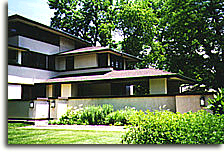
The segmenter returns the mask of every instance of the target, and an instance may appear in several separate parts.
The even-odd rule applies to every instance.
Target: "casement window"
[[[113,55],[109,55],[111,56],[110,63],[111,61],[111,66],[116,69],[124,69],[123,62],[123,61],[122,57],[117,56]]]
[[[8,64],[18,64],[18,51],[17,50],[13,50],[9,49],[8,52]]]
[[[48,56],[48,69],[51,70],[55,70],[55,57],[53,56]]]
[[[45,55],[38,53],[30,52],[26,51],[28,52],[22,52],[22,65],[30,67],[45,69],[46,69],[46,55]]]
[[[108,65],[108,54],[106,53],[101,53],[103,54],[98,54],[98,67],[107,67]]]
[[[67,57],[66,58],[66,70],[74,70],[74,56],[69,56]]]

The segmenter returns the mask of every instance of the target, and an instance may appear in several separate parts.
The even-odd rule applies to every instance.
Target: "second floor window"
[[[66,58],[66,70],[74,70],[74,56],[69,56],[67,57]]]
[[[9,48],[8,53],[8,64],[18,64],[18,51],[16,50],[10,50]]]

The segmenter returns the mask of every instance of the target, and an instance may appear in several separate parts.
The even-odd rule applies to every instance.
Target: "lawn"
[[[8,123],[8,144],[121,144],[121,137],[124,132],[120,131],[85,131],[69,130],[63,129],[65,130],[53,130],[51,129],[47,130],[29,129],[19,128],[26,125],[25,124],[19,123]]]

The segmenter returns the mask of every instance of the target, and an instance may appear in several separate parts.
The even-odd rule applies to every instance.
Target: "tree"
[[[141,56],[142,58],[142,53],[144,49],[151,45],[152,41],[153,42],[155,30],[155,26],[158,22],[158,21],[153,11],[150,1],[139,0],[135,0],[133,1],[123,1],[118,5],[117,12],[117,24],[116,29],[122,33],[123,41],[121,42],[122,46],[122,50],[127,53],[137,56]]]
[[[156,14],[160,21],[158,26],[157,45],[161,48],[159,51],[158,47],[154,47],[148,55],[155,58],[148,64],[153,64],[169,71],[183,74],[192,78],[199,80],[201,84],[206,84],[208,87],[216,89],[224,86],[224,35],[224,9],[224,2],[220,0],[161,0],[154,4],[156,8]],[[162,59],[160,63],[156,63],[156,59]],[[157,55],[158,51],[162,53],[162,57]]]
[[[111,32],[114,27],[113,20],[114,15],[113,8],[113,1],[111,0],[48,0],[48,2],[50,9],[55,9],[54,16],[51,20],[51,27],[57,28],[79,37],[88,41],[92,43],[95,47],[98,41],[102,46],[106,46],[107,45],[112,41],[112,37]]]

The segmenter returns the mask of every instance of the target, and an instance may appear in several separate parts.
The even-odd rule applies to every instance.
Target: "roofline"
[[[76,53],[70,53],[73,54],[80,54],[89,53],[93,53],[105,51],[110,51],[120,54],[122,57],[124,55],[130,58],[133,58],[139,61],[143,60],[142,59],[132,55],[128,54],[129,53],[120,52],[117,50],[110,48],[98,48],[100,49],[95,49],[91,51],[87,51],[89,50],[85,51]],[[60,52],[53,55],[70,55],[68,54],[62,54],[70,51],[73,51],[74,49],[70,50],[69,50],[62,52]]]
[[[109,82],[107,81],[117,80],[130,79],[134,79],[149,78],[154,78],[152,79],[159,78],[168,78],[175,77],[185,80],[190,81],[188,82],[193,83],[197,82],[197,81],[187,77],[181,75],[179,74],[174,73],[170,74],[162,75],[144,76],[131,77],[117,78],[111,78],[103,79],[105,78],[93,80],[87,80],[73,81],[69,81],[53,82],[39,82],[42,84],[49,84],[64,83],[71,83],[76,82],[74,83],[87,82],[94,82],[105,81]]]
[[[14,15],[8,16],[8,20],[10,21],[11,20],[19,20],[27,23],[28,22],[30,24],[34,24],[34,25],[42,27],[42,29],[48,30],[48,31],[56,33],[59,35],[66,35],[66,36],[80,41],[84,43],[86,43],[91,46],[93,45],[88,41],[84,40],[64,31],[57,29],[51,27],[38,22],[24,17],[20,15],[16,14]]]

